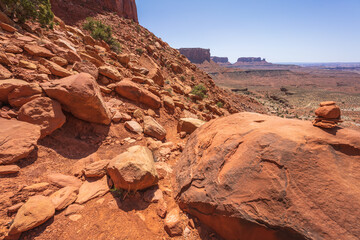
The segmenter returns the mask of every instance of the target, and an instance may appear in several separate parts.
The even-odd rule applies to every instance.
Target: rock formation
[[[360,227],[357,223],[360,215],[360,195],[358,187],[360,183],[360,140],[358,131],[347,129],[341,129],[324,131],[319,128],[314,128],[310,122],[286,119],[253,113],[240,113],[212,121],[204,125],[191,135],[175,169],[178,200],[182,209],[195,216],[218,232],[224,239],[317,239],[360,239]]]
[[[179,50],[181,54],[182,54],[188,58],[192,63],[195,63],[200,64],[206,61],[210,62],[210,49],[194,48],[180,48]]]
[[[63,19],[66,23],[70,23],[74,24],[76,22],[84,19],[97,13],[106,12],[113,12],[117,13],[120,17],[131,19],[136,22],[138,22],[137,9],[136,5],[135,0],[86,0],[82,1],[68,0],[51,0],[52,8],[55,15]]]
[[[335,102],[331,101],[326,101],[328,102],[324,102],[320,103],[320,107],[315,111],[317,118],[313,121],[313,125],[318,127],[330,129],[336,127],[339,122],[341,122],[341,113],[340,109],[336,104]]]
[[[237,62],[246,63],[261,62],[266,62],[266,60],[264,59],[259,58],[261,57],[242,57],[238,58]]]
[[[229,61],[227,57],[220,57],[212,56],[211,59],[212,60],[216,63],[229,63]]]

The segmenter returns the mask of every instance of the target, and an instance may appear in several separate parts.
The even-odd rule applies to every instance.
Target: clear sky
[[[360,62],[360,0],[136,0],[140,24],[147,28],[175,48],[186,47],[193,47],[210,48],[213,56],[228,57],[232,63],[239,57],[262,57],[272,62]]]

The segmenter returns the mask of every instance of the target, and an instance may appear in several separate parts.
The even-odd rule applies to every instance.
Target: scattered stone
[[[0,21],[0,27],[4,30],[8,32],[13,33],[17,31],[17,29],[13,27],[12,26]]]
[[[25,104],[19,109],[18,120],[23,121],[37,125],[41,126],[41,139],[49,135],[64,124],[66,120],[66,118],[61,109],[61,105],[56,101],[46,97],[39,97]]]
[[[93,181],[88,180],[83,183],[79,190],[78,198],[76,199],[76,203],[81,204],[85,203],[90,200],[104,195],[109,191],[109,188],[107,182],[107,178],[105,175],[103,178],[99,180]]]
[[[166,136],[166,130],[154,119],[150,116],[145,116],[144,119],[144,133],[152,137],[154,137],[158,139],[159,140],[163,140]]]
[[[141,190],[153,186],[157,184],[158,178],[157,173],[155,168],[153,156],[151,152],[148,148],[141,146],[134,146],[127,149],[127,151],[119,155],[110,161],[107,170],[117,189],[134,190]]]
[[[99,74],[100,74],[109,78],[115,81],[121,81],[122,79],[122,77],[118,70],[114,67],[110,66],[102,66],[98,68]]]
[[[177,236],[181,236],[183,232],[183,231],[180,220],[180,211],[176,208],[174,209],[172,209],[167,215],[164,222],[166,232],[172,237]]]
[[[121,113],[118,111],[116,111],[112,119],[113,122],[118,123],[124,121],[129,121],[131,120],[131,116],[125,113]]]
[[[32,124],[15,120],[9,120],[1,118],[0,119],[0,164],[10,164],[16,162],[21,159],[25,158],[34,150],[37,145],[37,142],[40,137],[40,127]]]
[[[90,122],[106,124],[110,124],[111,120],[111,114],[108,108],[107,108],[101,95],[100,89],[95,80],[90,74],[85,73],[81,73],[76,75],[46,83],[41,84],[41,86],[45,91],[48,96],[57,100],[64,106],[66,111],[70,111],[77,118]]]
[[[15,235],[26,231],[34,228],[44,223],[49,219],[54,216],[55,212],[55,208],[51,201],[48,197],[42,196],[34,196],[29,199],[18,211],[13,223],[9,230],[9,235]]]
[[[60,66],[63,67],[67,65],[68,65],[68,61],[65,59],[61,57],[57,56],[54,57],[50,59],[50,60]]]
[[[24,46],[24,50],[30,54],[30,55],[40,57],[50,58],[55,56],[51,51],[43,47],[37,45],[31,44],[27,44]]]
[[[30,83],[22,85],[21,85],[14,88],[8,95],[8,101],[11,106],[18,108],[31,101],[36,98],[40,97],[43,95],[43,91],[41,87],[36,83]]]
[[[165,218],[167,213],[167,204],[165,200],[164,199],[160,199],[157,205],[156,211],[158,216],[162,218]]]
[[[175,105],[173,100],[172,98],[168,96],[164,96],[163,99],[163,100],[165,107],[166,107],[173,110],[174,108],[175,110]]]
[[[41,182],[43,183],[38,183],[28,186],[24,187],[23,190],[25,191],[34,192],[38,192],[43,191],[48,188],[50,184],[46,182]]]
[[[71,204],[70,207],[69,205],[65,211],[65,216],[71,215],[79,212],[83,209],[84,209],[84,206],[83,206],[79,204]]]
[[[64,209],[71,204],[77,199],[78,188],[74,187],[64,187],[51,195],[50,198],[55,207],[56,210],[60,210]]]
[[[80,187],[82,184],[81,180],[73,176],[64,175],[59,173],[55,173],[47,176],[48,180],[54,185],[60,187],[71,187],[80,188]]]
[[[121,96],[130,100],[142,103],[148,106],[156,109],[161,107],[161,102],[159,98],[155,95],[142,87],[133,82],[127,80],[123,80],[116,85],[116,92]]]
[[[110,161],[111,160],[100,160],[102,161],[97,161],[86,166],[83,170],[83,172],[86,177],[93,178],[100,178],[106,175],[106,169]]]
[[[42,64],[48,69],[51,73],[52,74],[59,77],[67,77],[72,75],[73,74],[66,69],[62,67],[54,62],[46,60],[47,59],[43,59],[39,62]]]
[[[93,63],[85,61],[81,62],[76,62],[73,67],[73,71],[74,70],[80,73],[82,72],[87,73],[94,77],[96,79],[98,79],[99,74],[98,69]]]
[[[20,167],[19,167],[16,165],[0,165],[0,175],[5,175],[18,173],[20,171]]]
[[[133,113],[133,115],[135,119],[139,119],[143,120],[144,116],[145,116],[144,112],[140,109],[136,109]]]
[[[124,126],[130,131],[135,133],[140,134],[143,132],[143,128],[135,121],[127,121]]]
[[[12,206],[7,209],[7,212],[10,214],[17,212],[24,204],[25,203],[21,202]]]
[[[24,60],[20,60],[19,62],[19,66],[23,68],[31,69],[32,70],[36,70],[37,68],[37,66],[35,64]]]
[[[162,191],[158,188],[153,188],[155,189],[150,189],[145,192],[144,195],[144,201],[151,203],[156,203],[163,199],[163,195]]]
[[[82,217],[82,215],[76,214],[72,215],[70,215],[69,218],[71,221],[77,221],[81,219]]]
[[[12,73],[10,71],[0,64],[0,80],[7,79],[9,79],[12,75]]]
[[[192,133],[198,128],[202,126],[205,122],[201,120],[193,118],[181,118],[178,124],[178,132],[187,132],[185,133],[190,134]]]
[[[9,79],[5,80],[0,80],[0,101],[5,103],[8,102],[8,94],[16,88],[24,85],[28,85],[29,84],[25,81],[16,79]]]

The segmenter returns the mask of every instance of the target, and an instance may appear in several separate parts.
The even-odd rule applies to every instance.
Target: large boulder
[[[26,157],[36,148],[37,142],[40,137],[40,127],[36,125],[28,123],[15,120],[9,120],[0,118],[0,164],[10,164],[16,162],[21,159]]]
[[[286,119],[252,113],[241,113],[215,120],[204,125],[191,135],[176,167],[176,189],[177,199],[182,209],[197,217],[216,231],[225,239],[360,239],[360,226],[358,222],[360,214],[360,132],[344,129],[323,130],[319,128],[314,128],[310,122]]]
[[[41,84],[41,86],[45,91],[48,96],[59,101],[63,106],[65,110],[71,112],[75,117],[89,122],[105,124],[110,124],[111,120],[111,114],[105,104],[101,94],[100,89],[94,78],[89,73],[82,73],[71,76],[61,79]]]
[[[158,176],[156,170],[152,153],[147,147],[141,146],[133,146],[123,153],[111,160],[107,168],[108,173],[117,189],[134,190],[142,190],[157,184]]]
[[[9,236],[18,234],[34,228],[44,223],[49,219],[54,216],[55,212],[55,208],[50,198],[43,196],[34,196],[29,199],[18,211],[16,216],[9,230]]]
[[[154,137],[158,139],[159,140],[163,140],[166,136],[166,130],[154,119],[150,116],[145,116],[144,119],[144,133],[152,137]]]
[[[117,84],[115,89],[118,94],[123,97],[136,102],[142,103],[152,108],[153,108],[157,109],[161,107],[161,101],[159,97],[150,92],[139,85],[131,81],[127,80],[123,80]]]
[[[45,97],[39,97],[25,104],[20,108],[18,116],[18,120],[38,125],[41,127],[41,138],[51,134],[54,131],[62,126],[65,122],[66,118],[61,109],[61,105],[55,100]]]

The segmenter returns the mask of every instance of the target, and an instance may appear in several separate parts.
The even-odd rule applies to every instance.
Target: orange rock
[[[60,210],[64,209],[71,204],[77,199],[78,188],[74,187],[64,187],[51,195],[50,198],[55,207],[56,210]]]
[[[177,236],[181,236],[183,231],[183,229],[180,220],[180,211],[176,208],[174,209],[173,209],[167,214],[164,222],[165,226],[165,229],[170,236],[172,237]]]
[[[161,103],[160,98],[145,89],[137,84],[127,80],[119,82],[116,86],[116,92],[121,96],[134,101],[142,103],[156,109],[161,107]]]
[[[24,46],[24,50],[28,52],[29,54],[33,56],[43,57],[47,58],[46,57],[50,58],[55,56],[51,51],[43,47],[37,45],[31,44],[27,44]]]
[[[109,110],[106,106],[102,97],[100,89],[94,78],[90,75],[86,73],[79,73],[81,74],[74,75],[58,80],[41,84],[41,86],[45,91],[48,96],[55,99],[65,106],[67,111],[69,111],[77,118],[90,122],[105,124],[110,124],[111,120],[111,114]]]
[[[319,108],[315,111],[316,116],[322,117],[324,118],[335,119],[340,118],[341,114],[340,109],[338,106],[334,105],[326,105]]]
[[[67,186],[79,188],[82,184],[81,180],[73,176],[70,176],[58,173],[54,173],[47,176],[47,177],[50,183],[51,183],[56,186],[61,187],[69,187]]]
[[[82,204],[94,198],[102,196],[108,192],[109,192],[109,188],[107,182],[107,178],[105,175],[103,178],[99,180],[93,181],[88,180],[83,183],[79,190],[79,192],[78,196],[75,203]]]
[[[54,216],[55,212],[55,208],[51,201],[48,197],[40,196],[34,196],[29,199],[18,211],[13,223],[9,230],[9,235],[15,235],[19,233],[24,232],[31,229],[36,227],[44,223],[49,219]]]
[[[34,99],[42,96],[43,92],[42,88],[37,84],[35,83],[28,83],[14,88],[8,95],[8,101],[10,105],[14,107],[19,108],[30,101]]]
[[[4,175],[18,173],[20,171],[20,167],[19,167],[16,165],[9,165],[1,166],[0,164],[0,175]]]
[[[321,102],[320,105],[320,107],[327,106],[335,105],[337,104],[333,101],[324,101],[326,102]]]
[[[360,212],[360,196],[358,187],[360,183],[360,132],[348,129],[325,130],[314,128],[310,122],[286,119],[270,116],[244,112],[217,119],[205,124],[190,136],[186,146],[175,168],[176,184],[175,194],[182,209],[197,217],[226,239],[234,239],[234,236],[240,236],[245,239],[354,239],[360,238],[360,226],[356,223]]]
[[[0,26],[2,29],[11,33],[13,33],[17,31],[17,29],[13,27],[12,26],[0,21]]]
[[[39,97],[25,104],[19,109],[18,120],[23,121],[37,125],[41,126],[41,138],[43,138],[62,126],[65,122],[66,118],[62,111],[60,103],[52,99],[45,97]]]
[[[0,164],[10,164],[16,162],[21,159],[25,158],[35,149],[38,140],[40,136],[40,127],[32,124],[15,120],[8,120],[1,118],[0,119]]]

